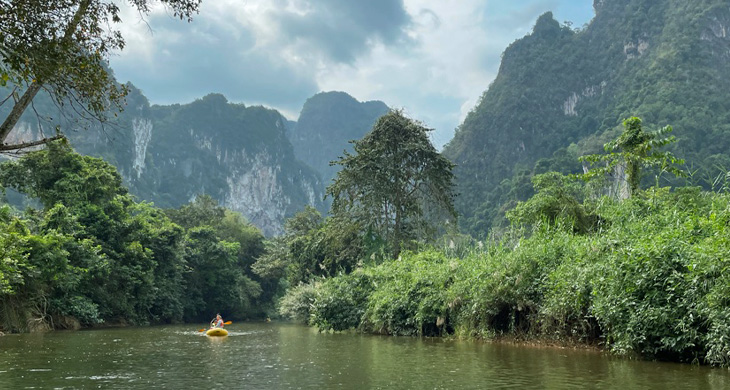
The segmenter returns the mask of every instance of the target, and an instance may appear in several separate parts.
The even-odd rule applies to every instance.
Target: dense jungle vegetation
[[[336,240],[342,230],[334,225],[334,218],[321,222],[311,210],[290,220],[277,259],[288,259],[280,268],[292,287],[281,301],[280,310],[284,316],[328,330],[355,330],[396,335],[443,336],[489,338],[504,336],[597,345],[619,354],[653,359],[722,365],[730,365],[730,192],[727,174],[717,178],[717,192],[708,192],[696,186],[632,188],[627,199],[619,196],[626,191],[606,191],[616,183],[616,177],[604,176],[620,165],[626,174],[617,179],[625,186],[640,183],[642,174],[657,177],[666,171],[682,172],[666,168],[681,162],[668,153],[655,149],[673,142],[666,129],[645,133],[638,118],[626,119],[624,132],[613,142],[607,143],[605,158],[586,158],[600,164],[587,174],[567,176],[555,171],[533,176],[535,195],[506,213],[512,224],[505,233],[479,242],[467,235],[447,234],[438,241],[423,239],[408,240],[408,250],[394,257],[356,239]],[[607,159],[621,161],[608,172],[601,163]],[[352,256],[343,259],[343,242]]]
[[[0,180],[5,188],[13,188],[38,201],[39,205],[19,211],[6,204],[0,207],[0,327],[5,331],[28,331],[55,328],[74,328],[104,324],[142,324],[190,321],[205,322],[218,311],[234,319],[261,317],[271,306],[272,298],[278,287],[278,280],[258,276],[250,271],[250,266],[264,250],[264,238],[260,231],[238,214],[220,207],[208,196],[201,196],[178,209],[160,209],[151,204],[136,202],[124,186],[116,169],[102,160],[77,154],[63,141],[49,144],[45,150],[30,153],[17,160],[3,163],[0,169]]]
[[[616,353],[655,359],[730,365],[730,274],[728,270],[730,208],[730,193],[708,193],[691,186],[672,192],[665,188],[653,188],[623,202],[604,197],[588,202],[587,207],[603,220],[600,229],[590,234],[575,233],[569,220],[538,221],[532,229],[515,231],[498,241],[476,242],[454,238],[444,247],[407,253],[397,259],[362,267],[351,273],[327,279],[316,278],[291,290],[282,304],[282,312],[325,330],[355,329],[386,334],[490,338],[505,335],[529,339],[539,339],[596,344]]]

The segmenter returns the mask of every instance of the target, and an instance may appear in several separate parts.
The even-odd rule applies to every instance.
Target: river
[[[617,358],[596,351],[529,347],[506,344],[350,334],[319,333],[313,329],[292,324],[272,323],[242,323],[229,326],[230,336],[223,338],[209,338],[195,329],[195,325],[91,330],[74,332],[61,331],[42,334],[7,335],[0,338],[0,389],[63,389],[86,388],[135,389],[165,388],[174,389],[500,389],[587,389],[730,389],[730,370],[688,365],[637,361]]]

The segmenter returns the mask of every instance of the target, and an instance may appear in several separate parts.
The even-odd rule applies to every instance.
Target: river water
[[[0,389],[40,388],[45,389],[100,388],[119,389],[359,389],[587,389],[730,389],[730,370],[686,365],[625,360],[594,351],[530,347],[479,342],[347,334],[319,333],[313,329],[292,324],[270,323],[242,323],[229,326],[230,336],[223,338],[212,338],[198,332],[194,325],[96,330],[39,334],[7,335],[0,338]]]

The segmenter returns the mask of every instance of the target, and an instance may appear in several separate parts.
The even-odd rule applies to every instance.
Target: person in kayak
[[[223,328],[224,326],[224,322],[222,319],[221,315],[218,313],[213,321],[211,321],[211,328]]]

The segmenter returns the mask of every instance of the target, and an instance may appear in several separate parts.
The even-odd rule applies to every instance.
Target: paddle
[[[231,325],[232,323],[232,321],[227,321],[222,324],[226,325]],[[208,329],[202,328],[204,329],[199,329],[198,332],[203,332],[207,330]]]

